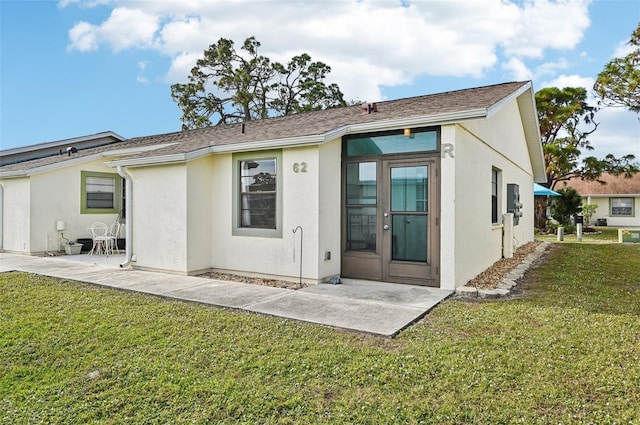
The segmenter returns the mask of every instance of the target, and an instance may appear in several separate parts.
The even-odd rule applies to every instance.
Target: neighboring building
[[[136,268],[186,274],[216,271],[297,280],[301,261],[304,281],[320,282],[336,276],[435,286],[450,290],[462,285],[501,258],[505,245],[521,245],[533,240],[533,183],[546,180],[533,89],[530,82],[516,82],[308,113],[132,139],[117,144],[0,167],[0,183],[3,188],[3,250],[37,255],[45,250],[45,235],[54,231],[57,220],[66,221],[65,237],[87,238],[86,228],[94,221],[112,222],[126,202],[127,256]],[[503,213],[521,203],[523,215],[516,226],[503,222]],[[86,205],[106,201],[108,208]],[[94,190],[94,184],[104,185],[107,191]],[[121,200],[121,177],[126,180]]]
[[[123,137],[113,132],[110,131],[79,137],[50,142],[12,148],[0,151],[0,166],[22,162],[30,160],[48,157],[56,155],[71,155],[73,150],[81,150],[93,147],[102,146],[124,141]]]
[[[608,226],[621,227],[640,227],[640,173],[636,173],[633,177],[629,178],[607,174],[602,175],[600,179],[604,184],[597,181],[589,181],[577,179],[571,179],[566,185],[573,188],[582,196],[584,204],[594,204],[598,206],[592,220],[594,225],[599,218],[601,225],[605,222]]]

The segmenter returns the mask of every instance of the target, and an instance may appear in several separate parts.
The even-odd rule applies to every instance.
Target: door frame
[[[343,155],[341,171],[341,273],[343,277],[438,287],[440,286],[440,216],[441,212],[440,193],[440,166],[441,158],[439,149],[436,151],[402,154],[373,155],[369,156],[347,158]],[[429,217],[428,262],[431,268],[431,275],[423,278],[417,278],[410,276],[416,273],[408,273],[409,276],[402,276],[396,272],[390,270],[390,249],[387,255],[382,251],[389,248],[389,237],[386,241],[382,227],[384,223],[383,210],[385,202],[390,196],[390,181],[385,184],[384,180],[389,178],[390,170],[389,164],[424,164],[429,165],[429,185],[428,189],[429,203]],[[377,197],[376,232],[376,251],[347,251],[346,163],[376,162]],[[417,264],[407,261],[395,261],[394,265],[410,267]],[[388,255],[389,262],[385,261]]]
[[[385,158],[381,159],[382,172],[381,181],[382,201],[379,205],[379,211],[382,211],[382,219],[383,223],[380,254],[382,263],[382,280],[390,282],[435,286],[439,286],[438,276],[439,272],[439,205],[439,162],[433,155],[407,158]],[[392,221],[395,214],[391,206],[391,168],[419,166],[428,166],[427,187],[427,258],[425,263],[405,260],[393,260],[392,255],[392,236],[393,226]],[[385,225],[389,226],[387,230],[383,229]]]

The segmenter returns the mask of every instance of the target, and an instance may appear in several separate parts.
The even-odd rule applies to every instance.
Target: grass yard
[[[582,243],[618,243],[618,228],[608,227],[595,227],[597,233],[584,233]],[[557,234],[537,234],[535,239],[548,242],[557,242]],[[576,233],[564,234],[564,241],[558,243],[578,243]]]
[[[421,321],[392,339],[349,333],[319,326],[118,291],[21,273],[0,274],[0,424],[102,423],[109,424],[325,423],[390,424],[640,424],[640,245],[554,244],[543,266],[529,273],[514,299],[487,302],[447,300]]]

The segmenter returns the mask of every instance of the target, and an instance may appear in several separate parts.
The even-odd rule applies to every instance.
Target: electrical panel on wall
[[[523,205],[520,201],[519,189],[519,185],[515,184],[507,184],[507,213],[514,213],[514,225],[519,225],[519,218],[522,217],[522,213],[521,209]]]

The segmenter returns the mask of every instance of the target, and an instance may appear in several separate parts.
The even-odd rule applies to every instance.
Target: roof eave
[[[622,198],[627,197],[640,197],[640,193],[584,193],[580,193],[581,198],[582,197],[620,197]]]
[[[541,142],[541,138],[535,97],[532,85],[530,81],[515,93],[518,93],[517,100],[523,126],[524,133],[533,171],[534,181],[538,183],[545,183],[547,182],[545,161]]]
[[[102,157],[101,152],[67,160],[29,169],[12,171],[0,172],[0,178],[7,178],[28,177],[33,175],[50,171],[61,168],[64,168],[73,165],[98,159]]]
[[[49,148],[68,145],[94,139],[97,139],[111,137],[119,141],[123,141],[127,139],[112,131],[107,131],[105,132],[97,133],[95,134],[60,140],[11,148],[1,151],[3,155],[11,155]]]
[[[534,176],[534,181],[538,183],[546,183],[546,167],[541,143],[541,139],[532,82],[528,81],[516,90],[501,100],[489,107],[487,113],[488,118],[500,110],[507,104],[517,101],[529,154],[531,161]]]
[[[0,179],[7,179],[14,178],[27,177],[30,175],[24,170],[16,170],[18,171],[14,171],[0,172]]]
[[[103,152],[102,156],[106,157],[113,156],[125,156],[130,155],[147,152],[160,149],[177,144],[177,142],[171,142],[162,144],[139,147],[135,147],[120,149],[116,149],[108,151]]]
[[[0,172],[0,178],[14,178],[25,177],[66,167],[76,164],[106,157],[110,157],[123,156],[150,151],[169,146],[176,143],[166,143],[161,145],[156,145],[141,147],[136,147],[124,149],[119,149],[101,152],[85,156],[70,159],[30,169]]]
[[[206,147],[194,151],[183,153],[171,154],[145,157],[127,158],[110,161],[104,164],[107,166],[114,168],[118,166],[129,167],[139,167],[159,165],[164,165],[180,163],[184,163],[207,155],[211,153],[211,147]]]

